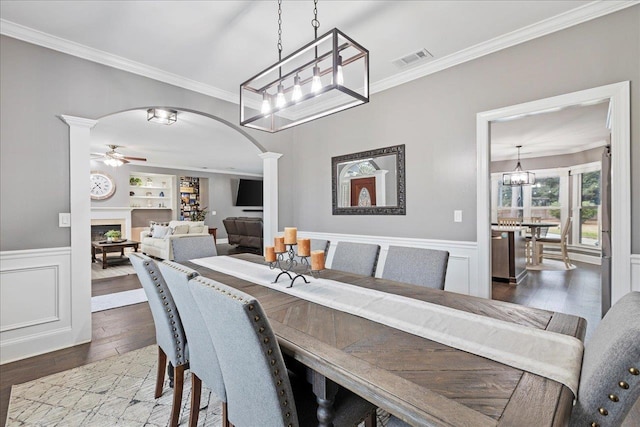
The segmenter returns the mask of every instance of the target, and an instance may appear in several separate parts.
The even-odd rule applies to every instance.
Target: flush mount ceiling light
[[[177,121],[177,111],[168,109],[155,108],[151,108],[147,110],[147,120],[153,122],[167,125],[171,125]]]
[[[335,28],[319,37],[317,33],[320,24],[317,18],[317,0],[314,0],[314,18],[312,22],[315,39],[282,60],[281,22],[281,0],[278,0],[278,62],[240,85],[240,125],[273,133],[350,108],[369,102],[369,51]]]
[[[522,145],[517,146],[518,152],[518,159],[516,167],[513,172],[505,173],[503,175],[503,185],[508,186],[514,186],[531,185],[535,183],[535,174],[531,172],[525,171],[522,169],[520,161],[520,150]]]

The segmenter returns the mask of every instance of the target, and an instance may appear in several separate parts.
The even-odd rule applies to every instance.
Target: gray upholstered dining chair
[[[640,397],[640,292],[631,292],[619,300],[607,313],[597,327],[593,335],[585,345],[582,368],[577,400],[571,414],[570,427],[588,426],[611,427],[620,426],[633,406]],[[391,415],[387,427],[405,427],[409,425]]]
[[[346,242],[337,242],[331,265],[331,269],[367,276],[374,276],[375,274],[378,257],[380,249],[380,245],[362,243]]]
[[[213,256],[217,256],[217,249],[212,235],[202,235],[200,236],[183,237],[171,240],[173,257],[173,261],[186,261],[192,259],[208,257]]]
[[[189,427],[196,427],[198,423],[202,381],[216,396],[222,403],[222,427],[228,427],[226,393],[221,370],[211,337],[195,301],[188,287],[188,281],[199,274],[194,270],[171,261],[165,261],[157,264],[163,276],[179,311],[186,337],[189,343],[189,367],[191,374],[191,393]]]
[[[199,276],[189,281],[189,287],[204,318],[217,353],[226,387],[228,403],[228,419],[236,427],[317,425],[316,401],[307,382],[301,381],[308,387],[294,390],[275,335],[268,319],[259,302],[250,295],[218,282]],[[375,426],[375,407],[353,394],[336,397],[334,426],[355,426],[364,420],[367,426]]]
[[[570,426],[619,426],[625,419],[628,413],[640,396],[640,292],[631,292],[620,299],[606,314],[585,346],[582,369],[577,401],[572,410]]]
[[[181,408],[184,380],[184,371],[188,364],[189,357],[187,343],[180,316],[169,289],[155,261],[148,256],[138,253],[132,253],[130,259],[146,294],[154,322],[158,347],[158,363],[154,398],[159,398],[162,394],[167,358],[170,364],[169,370],[173,369],[174,375],[174,381],[173,400],[169,426],[173,427],[177,426]]]
[[[388,252],[381,277],[385,279],[437,289],[443,290],[444,288],[449,255],[448,251],[420,248],[389,246]]]

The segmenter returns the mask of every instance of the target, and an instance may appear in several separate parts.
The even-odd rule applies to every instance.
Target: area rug
[[[125,306],[144,302],[148,301],[143,288],[108,294],[100,296],[95,296],[91,298],[91,311],[92,313]]]
[[[163,394],[157,401],[154,396],[157,355],[157,347],[153,345],[144,348],[66,371],[12,387],[6,426],[90,426],[101,427],[110,426],[153,427],[168,426],[173,394],[166,379]],[[221,404],[203,383],[198,427],[221,426]],[[186,375],[179,424],[188,425],[191,384],[190,375]],[[378,426],[386,426],[389,416],[386,412],[378,409]]]
[[[105,269],[102,268],[102,262],[101,260],[98,262],[92,262],[91,267],[91,274],[92,280],[108,278],[127,275],[130,274],[135,274],[135,270],[128,260],[127,262],[124,261],[120,264],[110,265]]]
[[[154,399],[157,352],[157,346],[149,346],[144,348],[12,387],[6,426],[116,426],[167,426],[170,414],[173,394],[166,380],[163,394],[158,400]],[[198,426],[221,426],[221,405],[210,391],[203,385]],[[182,401],[183,405],[180,415],[180,425],[188,425],[190,394],[190,375],[187,375]]]
[[[576,265],[572,265],[567,269],[563,261],[550,259],[544,259],[543,262],[536,265],[531,265],[527,264],[526,268],[527,270],[542,271],[565,271],[572,270],[578,267],[574,266]]]

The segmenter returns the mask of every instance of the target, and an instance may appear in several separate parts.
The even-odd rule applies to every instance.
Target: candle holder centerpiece
[[[299,277],[306,283],[310,283],[304,275],[309,274],[315,278],[319,278],[319,273],[324,267],[324,251],[312,251],[315,252],[321,252],[322,259],[319,263],[318,254],[314,255],[310,249],[310,239],[297,239],[297,229],[292,227],[285,227],[285,236],[279,236],[274,238],[274,246],[267,246],[265,249],[265,260],[273,271],[275,269],[281,270],[272,283],[277,283],[281,276],[286,275],[290,281],[288,288],[291,288]],[[299,264],[300,268],[296,269]]]

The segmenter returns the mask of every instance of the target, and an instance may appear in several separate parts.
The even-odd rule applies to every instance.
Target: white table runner
[[[191,260],[196,264],[264,286],[334,309],[352,314],[452,347],[557,381],[569,387],[577,398],[577,393],[582,362],[583,344],[579,339],[570,336],[520,325],[402,296],[356,286],[327,279],[317,279],[307,276],[311,283],[307,284],[298,280],[293,288],[286,288],[291,281],[281,278],[279,283],[271,284],[280,270],[271,270],[268,266],[225,256],[218,256]]]

